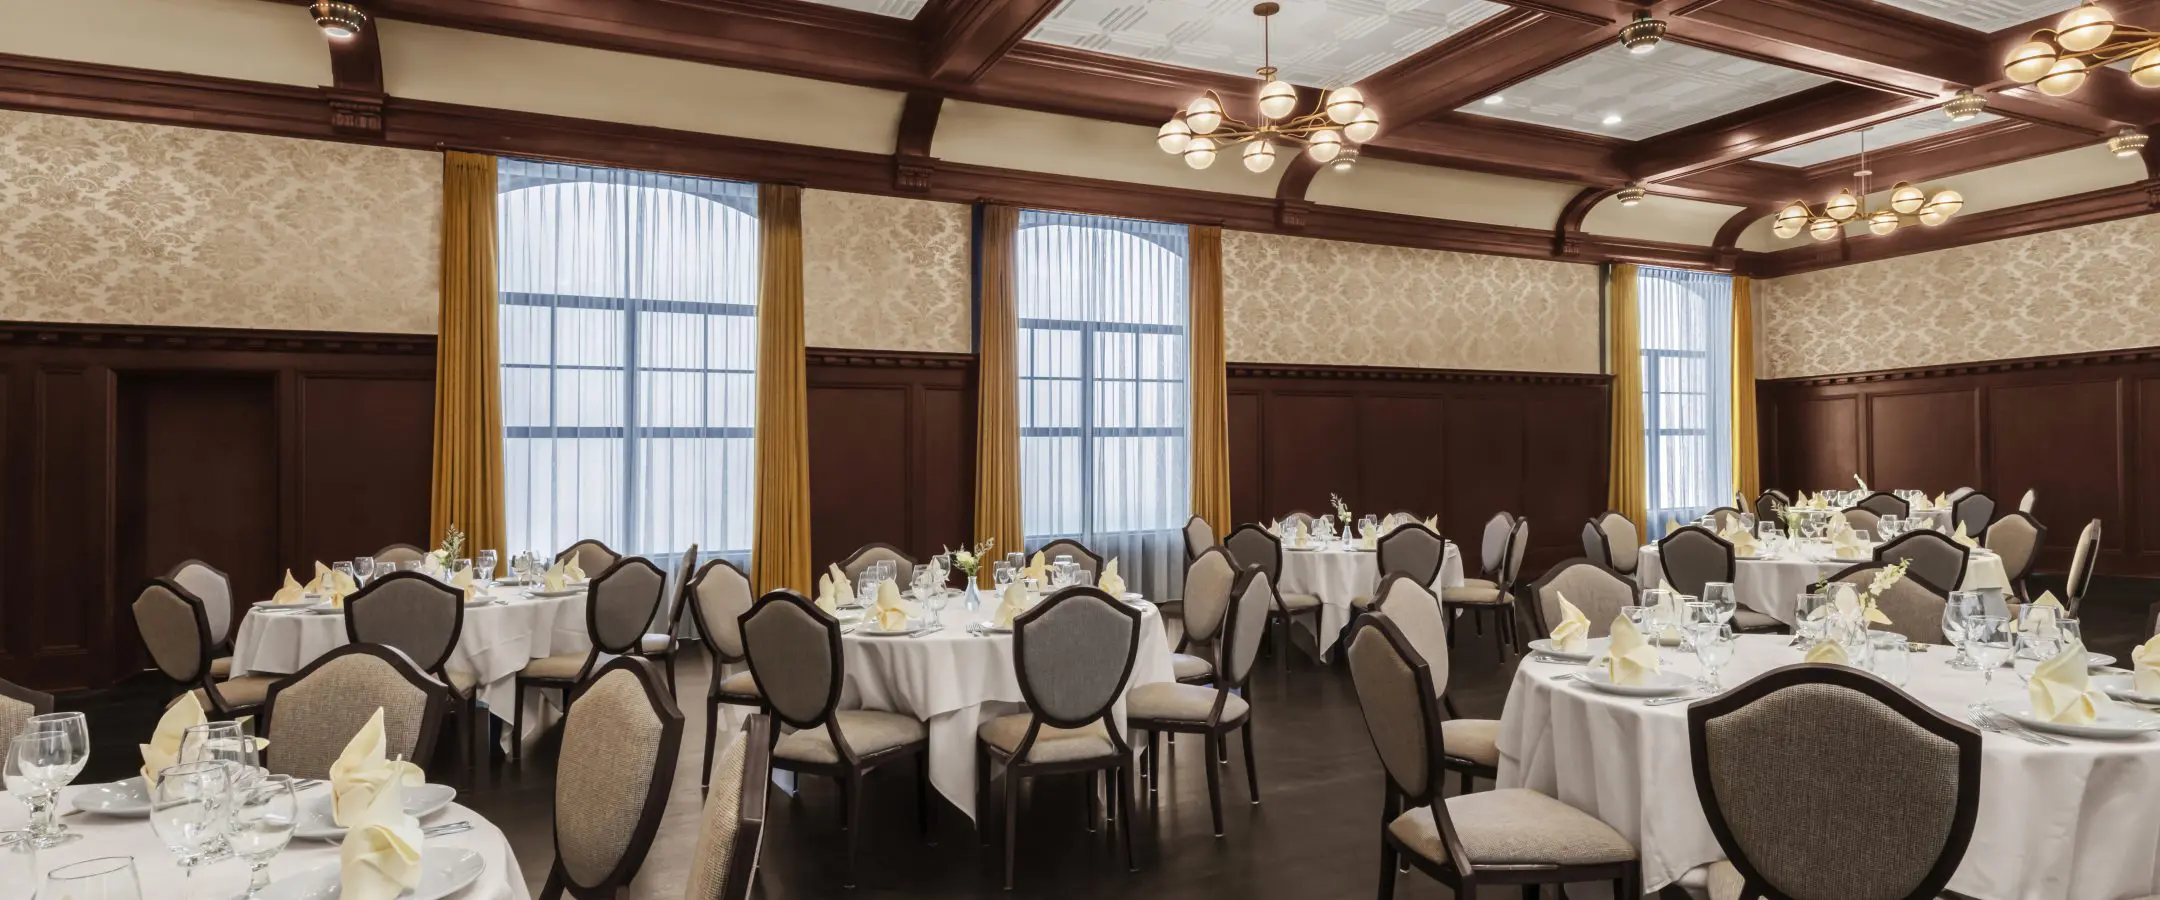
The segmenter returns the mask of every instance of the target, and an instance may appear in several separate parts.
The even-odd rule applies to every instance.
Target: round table
[[[2160,757],[2160,736],[2110,742],[2069,738],[2069,747],[2036,746],[2009,735],[1984,734],[1980,808],[1973,840],[1948,888],[1982,900],[2116,900],[2160,894]],[[1581,667],[1524,662],[1515,673],[1502,718],[1498,785],[1535,789],[1596,816],[1636,844],[1644,863],[1644,888],[1653,891],[1724,857],[1702,812],[1692,773],[1685,704],[1646,708],[1642,700],[1604,694],[1578,682],[1551,679]],[[2001,709],[2025,704],[2025,687],[2007,668],[1997,672],[1991,689],[1983,693],[1980,674],[1950,669],[1951,648],[1936,646],[1910,657],[1910,676],[1904,690],[1923,703],[1960,720],[1966,704],[1981,699]],[[1729,687],[1804,657],[1781,636],[1743,635],[1720,679]],[[1663,654],[1666,670],[1694,675],[1701,671],[1692,658],[1668,649]]]
[[[942,630],[922,637],[886,637],[849,633],[842,639],[846,673],[841,706],[905,713],[927,723],[931,782],[940,793],[972,818],[975,808],[975,749],[978,725],[995,717],[1027,711],[1014,664],[1011,634],[975,635],[968,626],[992,620],[997,602],[987,595],[974,610],[957,593],[941,613]],[[1175,681],[1170,652],[1159,610],[1151,603],[1142,603],[1139,646],[1127,690],[1144,684]],[[1122,700],[1114,715],[1123,721]]]
[[[1376,552],[1337,542],[1314,549],[1300,549],[1285,545],[1279,591],[1284,594],[1307,594],[1319,597],[1321,604],[1320,633],[1314,636],[1321,658],[1328,658],[1336,639],[1351,617],[1352,599],[1372,596],[1381,579]],[[1431,587],[1437,595],[1444,588],[1460,587],[1463,583],[1462,562],[1455,544],[1448,540],[1438,580]]]
[[[132,856],[144,900],[189,900],[193,898],[231,898],[243,895],[248,881],[247,863],[233,859],[200,867],[189,880],[145,818],[120,818],[81,813],[61,819],[70,829],[84,837],[53,848],[36,851],[31,867],[41,881],[44,873],[59,866],[100,857]],[[421,821],[423,826],[467,821],[472,827],[469,831],[424,839],[424,847],[454,847],[479,853],[487,867],[476,882],[451,896],[451,900],[529,900],[529,890],[512,847],[501,830],[483,817],[460,804],[453,803]],[[295,838],[268,866],[272,881],[320,867],[338,867],[339,844]],[[0,896],[17,897],[16,888],[35,888],[16,883],[23,861],[17,857],[0,858]],[[0,831],[25,827],[26,807],[11,797],[0,803]],[[64,789],[60,801],[62,810],[72,809],[69,799],[81,786]],[[303,800],[330,789],[324,783],[301,793]]]
[[[1768,558],[1736,558],[1735,591],[1738,603],[1791,627],[1795,622],[1799,595],[1810,590],[1814,584],[1849,567],[1872,561],[1873,544],[1866,545],[1867,551],[1858,559],[1841,559],[1830,556],[1827,543],[1815,542],[1800,552],[1782,551]],[[2000,557],[1985,548],[1972,549],[1963,581],[1956,589],[1979,591],[1992,614],[2004,614],[2004,595],[2009,585]],[[1663,576],[1659,548],[1654,544],[1641,547],[1636,582],[1645,587],[1654,587]]]
[[[525,596],[523,587],[497,584],[484,591],[485,602],[466,606],[457,645],[444,665],[447,672],[473,675],[480,697],[497,718],[509,723],[515,694],[514,676],[534,659],[592,649],[586,630],[586,593],[581,589],[567,596],[547,598]],[[235,634],[232,675],[294,673],[329,651],[348,642],[343,612],[306,612],[259,602],[247,612]],[[527,737],[538,733],[552,721],[544,691],[530,691],[527,698]]]

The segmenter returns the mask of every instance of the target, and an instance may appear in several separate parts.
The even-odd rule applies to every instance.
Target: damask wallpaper
[[[803,195],[806,343],[812,347],[966,353],[971,349],[971,313],[970,210],[966,205],[810,189]]]
[[[434,153],[0,110],[0,319],[97,323],[405,333],[433,333],[439,304],[441,156]]]
[[[1787,378],[2160,345],[2160,290],[2149,277],[2160,264],[2160,215],[2134,218],[1762,281],[1756,299],[1762,339],[1759,378]]]
[[[1568,372],[1598,372],[1600,351],[1598,269],[1590,265],[1319,240],[1226,230],[1223,235],[1225,328],[1228,360],[1246,362]]]

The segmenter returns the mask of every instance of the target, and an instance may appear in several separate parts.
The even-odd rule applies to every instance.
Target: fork
[[[459,821],[423,828],[422,831],[423,835],[432,837],[469,831],[472,827],[469,821]]]
[[[1992,719],[2000,726],[2020,735],[2028,735],[2035,738],[2043,745],[2060,746],[2070,746],[2069,742],[2053,736],[2039,733],[1991,709],[1986,709],[1983,714]]]
[[[1690,702],[1699,698],[1692,694],[1678,696],[1654,698],[1644,701],[1644,706],[1651,707],[1658,707]]]
[[[1535,653],[1529,658],[1534,662],[1563,665],[1588,666],[1588,660],[1568,659],[1541,653]]]
[[[917,639],[931,635],[943,631],[943,625],[927,629],[908,635],[908,639]]]
[[[2037,745],[2047,745],[2038,736],[2023,732],[2013,732],[2006,729],[1991,718],[1976,710],[1969,710],[1968,715],[1968,721],[1985,731],[1996,734],[2016,737]]]
[[[1569,672],[1558,675],[1552,676],[1550,680],[1555,681],[1564,681],[1582,678],[1583,673],[1579,672]]]

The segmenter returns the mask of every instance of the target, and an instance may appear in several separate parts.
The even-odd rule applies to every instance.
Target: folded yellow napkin
[[[1360,548],[1364,550],[1376,550],[1378,539],[1377,535],[1361,536],[1359,542]]]
[[[2089,683],[2087,651],[2080,643],[2070,642],[2059,654],[2041,663],[2033,672],[2028,689],[2034,715],[2046,721],[2077,725],[2089,724],[2096,719],[2099,712],[2109,702],[2104,692],[2091,688]]]
[[[392,900],[420,883],[423,834],[416,818],[405,813],[402,807],[402,785],[392,782],[370,796],[367,805],[354,811],[354,822],[339,822],[348,829],[340,847],[340,896],[346,900]]]
[[[1032,557],[1029,563],[1024,567],[1021,577],[1037,579],[1038,585],[1048,586],[1048,565],[1043,554],[1039,550]]]
[[[303,603],[305,590],[302,585],[296,580],[288,568],[284,575],[283,586],[273,595],[272,602],[278,605],[289,605]]]
[[[1309,547],[1311,543],[1310,530],[1303,525],[1293,524],[1291,539],[1291,546],[1302,549]]]
[[[386,760],[383,712],[379,707],[359,732],[351,739],[330,768],[330,783],[334,801],[333,817],[336,824],[350,828],[364,820],[364,816],[380,795],[396,785],[419,785],[424,783],[424,773],[412,762]]]
[[[1954,541],[1969,548],[1978,547],[1978,541],[1968,534],[1964,523],[1959,521],[1952,536]]]
[[[1650,645],[1632,622],[1623,616],[1616,618],[1611,627],[1611,637],[1606,659],[1607,673],[1612,684],[1627,686],[1645,685],[1660,669],[1660,660],[1656,648]]]
[[[455,588],[468,593],[473,589],[473,570],[469,567],[459,571],[452,577],[450,585]]]
[[[1004,591],[999,605],[994,614],[993,624],[996,628],[1012,629],[1014,618],[1030,606],[1027,593],[1021,583],[1013,582]]]
[[[188,728],[206,723],[205,713],[191,690],[165,710],[156,726],[150,743],[139,745],[143,762],[140,772],[147,790],[156,786],[161,770],[177,765],[183,737]]]
[[[1933,498],[1931,509],[1948,509],[1950,506],[1950,501],[1947,493],[1940,493]]]
[[[2137,693],[2149,697],[2160,696],[2160,634],[2134,649],[2131,654],[2134,671],[2134,688]]]
[[[1425,527],[1437,533],[1439,529],[1437,522],[1437,516],[1433,516],[1425,518],[1424,523]]]
[[[1588,623],[1585,615],[1561,594],[1556,593],[1562,620],[1551,632],[1550,637],[1554,646],[1567,653],[1582,653],[1588,644]]]
[[[854,584],[836,564],[829,564],[828,573],[832,583],[832,595],[836,606],[850,606],[855,604]]]
[[[834,594],[832,574],[820,574],[817,593],[814,599],[815,606],[828,614],[837,614],[838,604]]]
[[[1869,492],[1870,489],[1865,481],[1855,472],[1852,477],[1862,492]]]
[[[580,565],[577,554],[573,554],[564,561],[564,574],[569,581],[574,582],[586,580],[588,576]]]
[[[1807,663],[1827,663],[1839,665],[1849,665],[1849,659],[1841,644],[1835,641],[1825,640],[1817,643],[1809,650],[1804,659]]]
[[[2036,608],[2050,608],[2059,611],[2065,610],[2062,603],[2051,591],[2046,591],[2032,604]]]
[[[1747,529],[1736,523],[1720,532],[1719,536],[1733,545],[1735,554],[1739,556],[1753,556],[1758,554],[1755,539]]]
[[[1830,586],[1835,611],[1842,617],[1849,621],[1861,621],[1877,624],[1893,624],[1891,620],[1875,606],[1871,605],[1863,607],[1861,603],[1858,588],[1849,583],[1837,583]],[[1816,617],[1820,617],[1823,611],[1820,607],[1816,611]]]
[[[565,564],[558,562],[549,567],[542,576],[543,589],[549,593],[560,592],[566,589],[568,581]]]
[[[1868,547],[1860,541],[1857,532],[1840,516],[1832,519],[1832,528],[1830,539],[1834,554],[1838,559],[1862,559],[1868,556]]]
[[[873,614],[880,630],[901,631],[907,629],[909,619],[920,615],[919,608],[902,597],[894,580],[888,579],[878,583]]]
[[[1105,564],[1103,571],[1098,576],[1098,587],[1112,596],[1122,598],[1127,589],[1125,582],[1118,572],[1118,560],[1113,558]]]

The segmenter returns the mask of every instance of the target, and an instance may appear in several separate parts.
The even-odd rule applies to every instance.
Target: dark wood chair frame
[[[561,551],[553,558],[553,562],[559,563],[567,560],[577,553],[578,548],[589,545],[594,546],[616,557],[617,562],[629,557],[613,549],[600,540],[593,538],[587,538],[576,541]]]
[[[1975,498],[1985,500],[1990,508],[1989,518],[1968,529],[1968,535],[1977,538],[1985,533],[1987,527],[2002,515],[2002,505],[1992,495],[1980,490],[1974,490],[1956,498],[1951,502],[1950,515],[1950,529],[1953,534],[1958,524],[1964,517],[1959,511],[1969,502],[1976,502]]]
[[[731,846],[729,871],[725,875],[718,900],[748,900],[754,883],[771,784],[773,719],[766,714],[752,714],[744,722],[745,744],[744,778],[739,799],[735,835]]]
[[[2030,602],[2029,576],[2036,570],[2041,550],[2045,545],[2047,527],[2031,513],[2018,510],[2014,510],[1997,517],[1996,523],[2012,518],[2022,519],[2032,526],[2035,532],[2034,545],[2020,571],[2005,573],[2012,597],[2019,602]]]
[[[1910,503],[1904,499],[1885,491],[1875,490],[1851,505],[1855,507],[1868,509],[1880,516],[1894,515],[1902,519],[1911,515]]]
[[[1295,617],[1307,615],[1311,616],[1314,635],[1321,634],[1324,604],[1316,605],[1309,610],[1293,612],[1283,602],[1279,583],[1284,566],[1285,551],[1280,538],[1255,523],[1247,523],[1232,532],[1232,536],[1250,530],[1267,536],[1272,544],[1273,560],[1267,563],[1239,559],[1234,552],[1228,552],[1228,538],[1225,539],[1224,546],[1234,566],[1242,570],[1258,566],[1268,574],[1270,591],[1273,603],[1269,616],[1275,638],[1274,647],[1280,672],[1287,673],[1289,656],[1293,645],[1290,626]]]
[[[1211,552],[1219,552],[1231,566],[1234,572],[1240,570],[1235,557],[1229,553],[1228,548],[1221,544],[1216,544],[1202,550],[1187,560],[1188,573],[1191,566],[1199,557]],[[1213,684],[1214,674],[1212,667],[1206,672],[1177,679],[1181,683],[1203,685]],[[1191,647],[1191,636],[1183,630],[1181,617],[1179,637],[1173,649],[1174,653],[1184,653]],[[1220,641],[1220,628],[1214,640]],[[1181,599],[1180,608],[1184,604]]]
[[[2062,600],[2070,616],[2078,616],[2097,570],[2098,557],[2103,548],[2104,534],[2100,519],[2090,520],[2088,526],[2094,530],[2094,545],[2091,552],[2085,555],[2083,573],[2077,570],[2077,559],[2074,544],[2070,567],[2066,572],[2065,596]],[[2078,541],[2083,541],[2082,529]]]
[[[1245,680],[1234,684],[1213,682],[1218,693],[1205,721],[1157,720],[1128,716],[1127,727],[1136,732],[1148,732],[1148,745],[1141,776],[1148,784],[1151,807],[1159,806],[1162,738],[1165,734],[1195,734],[1203,737],[1206,774],[1214,834],[1218,839],[1225,835],[1222,805],[1222,771],[1228,762],[1227,736],[1238,731],[1244,756],[1251,805],[1261,803],[1251,726],[1255,714],[1247,688],[1256,665],[1249,669]],[[1253,578],[1267,577],[1263,570],[1246,567],[1234,580],[1219,637],[1213,644],[1215,673],[1225,672],[1226,654],[1236,636],[1236,607],[1250,589]],[[1225,723],[1222,716],[1231,692],[1248,699],[1248,710],[1243,720]]]
[[[697,568],[699,545],[693,542],[683,556],[678,567],[675,588],[675,600],[664,627],[668,643],[664,650],[649,652],[644,650],[642,637],[634,654],[649,659],[663,660],[669,692],[675,695],[677,691],[677,674],[676,657],[680,649],[681,639],[678,634],[684,614],[684,602],[690,577]],[[668,601],[663,593],[663,604]]]
[[[451,698],[449,685],[433,677],[403,651],[389,645],[354,642],[339,646],[310,662],[298,671],[269,685],[256,734],[268,735],[275,720],[277,703],[282,692],[309,677],[318,670],[343,657],[359,655],[371,656],[383,661],[410,685],[426,694],[419,731],[416,736],[412,761],[422,766],[430,766],[440,734],[441,722]],[[266,761],[275,758],[276,744],[272,742],[262,750]]]
[[[633,656],[644,633],[642,629],[627,645],[605,646],[600,641],[598,589],[609,579],[628,566],[642,566],[660,577],[664,585],[667,574],[645,557],[623,556],[605,571],[588,579],[586,591],[586,627],[592,646],[576,677],[569,679],[527,676],[521,673],[514,677],[514,687],[511,759],[521,759],[523,699],[527,688],[562,690],[566,715],[579,685],[586,683],[598,665],[601,655]],[[664,587],[645,619],[648,623],[664,598]],[[600,544],[595,539],[578,542]]]
[[[347,640],[354,644],[368,643],[358,632],[353,611],[373,596],[379,585],[400,581],[419,580],[432,589],[451,594],[455,610],[445,651],[435,660],[410,660],[427,674],[447,686],[450,682],[446,669],[447,660],[456,650],[461,636],[466,602],[463,592],[418,572],[400,571],[378,576],[347,599],[344,620]],[[481,685],[476,681],[470,692],[459,699],[457,714],[461,731],[460,743],[469,775],[476,780],[481,762],[489,758],[486,741],[490,729],[480,709],[478,695]]]
[[[238,618],[244,616],[244,607],[237,597],[229,597],[227,614],[235,619],[227,623],[225,638],[215,643],[211,648],[213,658],[221,655],[230,655],[238,627]],[[168,570],[164,578],[178,584],[177,574],[190,566],[199,566],[210,571],[225,581],[230,592],[232,582],[228,574],[204,561],[196,558],[188,558],[176,564]],[[206,618],[207,620],[207,606],[205,605]]]
[[[169,578],[148,578],[134,595],[137,599],[152,585],[160,586],[178,596],[192,608],[199,648],[198,659],[193,677],[174,679],[186,690],[202,689],[211,702],[211,712],[221,719],[234,719],[259,712],[261,706],[254,704],[228,704],[216,687],[216,680],[210,671],[214,649],[211,644],[206,608],[200,598]]]
[[[1480,885],[1525,885],[1525,896],[1534,896],[1538,885],[1612,881],[1615,897],[1641,897],[1639,860],[1591,865],[1539,865],[1517,864],[1483,866],[1463,862],[1469,858],[1441,795],[1445,755],[1439,705],[1430,668],[1396,626],[1383,615],[1366,614],[1352,624],[1352,640],[1364,629],[1379,629],[1414,670],[1427,731],[1428,769],[1433,773],[1422,793],[1411,793],[1395,782],[1392,772],[1384,775],[1383,803],[1379,826],[1382,847],[1378,896],[1384,900],[1394,896],[1394,883],[1401,861],[1448,886],[1455,897],[1476,896]],[[1387,826],[1408,809],[1408,804],[1429,805],[1448,858],[1437,862],[1415,852],[1394,836]]]
[[[701,782],[701,787],[709,786],[718,733],[719,707],[723,704],[747,706],[766,712],[762,699],[724,693],[720,690],[722,666],[746,664],[747,656],[726,657],[711,636],[713,632],[696,600],[695,586],[703,582],[708,573],[717,568],[725,568],[750,581],[740,567],[724,559],[715,558],[703,563],[682,587],[682,596],[678,602],[689,607],[694,629],[707,653],[709,664],[708,692],[706,698],[706,730]],[[752,598],[754,607],[756,598],[754,592]]]
[[[1413,521],[1381,537],[1376,543],[1376,560],[1380,573],[1385,576],[1394,572],[1409,570],[1389,566],[1388,545],[1400,535],[1410,532],[1422,532],[1440,543],[1441,553],[1430,573],[1408,573],[1414,576],[1422,576],[1421,585],[1429,586],[1436,580],[1444,567],[1448,542],[1440,533],[1424,526],[1421,522]]]
[[[1484,765],[1468,758],[1442,752],[1441,770],[1457,772],[1460,780],[1460,793],[1467,794],[1473,792],[1473,778],[1481,778],[1497,784],[1497,767]],[[1374,609],[1386,615],[1386,608],[1382,599],[1390,595],[1393,581],[1404,576],[1397,573],[1385,577],[1376,593]],[[1443,690],[1440,697],[1440,704],[1450,720],[1464,718],[1449,695]],[[1533,612],[1533,623],[1542,630],[1542,612]],[[1451,687],[1454,681],[1451,673],[1449,680]],[[1531,605],[1536,610],[1537,605],[1534,601]],[[1434,595],[1435,603],[1440,599]]]
[[[1520,574],[1521,560],[1516,558],[1518,554],[1528,552],[1526,547],[1518,547],[1529,519],[1503,512],[1511,522],[1509,533],[1503,546],[1500,564],[1497,571],[1489,573],[1499,592],[1500,602],[1490,604],[1478,603],[1450,603],[1442,598],[1443,614],[1448,624],[1447,635],[1452,648],[1458,629],[1455,625],[1458,618],[1468,618],[1480,635],[1484,634],[1485,615],[1495,616],[1495,632],[1504,650],[1518,654],[1523,645],[1518,628],[1518,599],[1514,594]],[[1515,569],[1510,578],[1509,568]]]
[[[1889,541],[1877,545],[1872,554],[1872,559],[1879,562],[1886,561],[1886,557],[1896,553],[1909,541],[1945,541],[1948,536],[1929,530],[1922,530],[1905,533]],[[1970,548],[1949,540],[1950,545],[1957,548],[1960,552],[1961,561],[1958,571],[1958,577],[1950,589],[1958,589],[1957,585],[1962,584],[1970,564]],[[2034,555],[2038,555],[2038,547],[2036,543]],[[1913,574],[1908,572],[1908,578]]]
[[[1732,544],[1720,537],[1713,531],[1697,525],[1687,525],[1672,530],[1658,540],[1660,571],[1656,573],[1659,584],[1670,583],[1670,577],[1667,573],[1667,567],[1670,556],[1667,545],[1684,532],[1696,532],[1704,535],[1723,547],[1725,554],[1724,569],[1717,578],[1705,579],[1705,583],[1714,582],[1733,583],[1735,579],[1737,563]],[[1685,589],[1675,586],[1682,593],[1688,593]],[[1698,597],[1701,593],[1699,589],[1694,592]]]
[[[621,656],[592,673],[593,677],[577,686],[576,693],[583,694],[597,679],[621,668],[633,673],[654,709],[659,712],[662,725],[651,780],[639,819],[633,828],[623,856],[614,869],[593,886],[572,883],[562,865],[560,844],[555,844],[556,858],[536,900],[558,900],[566,892],[578,900],[617,900],[640,869],[658,832],[674,777],[684,726],[683,717],[650,661],[634,656]]]
[[[1955,810],[1942,854],[1907,900],[1927,900],[1942,894],[1968,849],[1977,818],[1981,784],[1982,736],[1974,729],[1940,715],[1901,690],[1865,672],[1842,666],[1806,663],[1779,667],[1722,693],[1688,705],[1687,716],[1691,763],[1697,794],[1714,836],[1743,881],[1741,900],[1792,900],[1768,885],[1738,843],[1718,803],[1705,741],[1709,722],[1781,690],[1808,684],[1824,684],[1850,689],[1887,706],[1916,725],[1953,744],[1958,750],[1959,787]]]
[[[1857,562],[1826,576],[1820,582],[1812,583],[1816,586],[1826,586],[1835,583],[1848,576],[1863,572],[1871,572],[1885,567],[1890,564],[1880,559]],[[1908,571],[1903,578],[1919,585],[1947,601],[1948,593],[1956,588],[1945,588],[1919,574]]]
[[[933,810],[928,765],[928,739],[906,743],[866,756],[860,755],[849,745],[835,719],[845,683],[845,659],[839,622],[796,591],[780,588],[765,594],[739,619],[745,625],[772,605],[789,603],[807,611],[825,625],[833,667],[830,691],[818,716],[797,721],[768,703],[765,709],[783,724],[801,730],[824,728],[840,759],[835,763],[813,763],[773,757],[774,769],[835,779],[843,791],[844,828],[847,838],[843,886],[854,888],[857,859],[866,827],[862,814],[863,780],[869,772],[884,765],[912,757],[916,765],[919,828],[927,840],[933,836]],[[754,679],[761,685],[772,683],[756,667],[755,656],[749,657]],[[772,737],[775,747],[779,738],[777,728]]]
[[[1025,624],[1048,613],[1055,606],[1087,597],[1098,599],[1131,621],[1131,640],[1127,646],[1120,679],[1106,704],[1077,719],[1056,719],[1045,716],[1036,702],[1032,683],[1023,677],[1019,685],[1032,721],[1010,755],[979,738],[975,742],[977,779],[976,788],[976,822],[987,823],[989,810],[984,807],[992,785],[991,761],[1003,763],[1006,777],[1002,791],[1003,889],[1013,890],[1018,817],[1023,780],[1051,775],[1099,773],[1114,780],[1116,812],[1107,821],[1122,831],[1125,860],[1130,871],[1135,871],[1131,828],[1136,767],[1134,750],[1111,714],[1125,694],[1137,656],[1142,616],[1137,609],[1093,586],[1076,586],[1063,589],[1016,617],[1012,644],[1016,671],[1026,671],[1027,646]],[[1038,763],[1027,759],[1044,726],[1075,730],[1097,721],[1102,721],[1115,751],[1111,756]],[[1096,794],[1092,787],[1088,790],[1090,828],[1095,820]],[[978,830],[986,844],[992,831],[984,826]],[[1125,728],[1137,730],[1130,722]]]
[[[0,678],[0,697],[5,697],[31,706],[33,715],[43,715],[52,713],[56,707],[53,695],[28,688]]]

